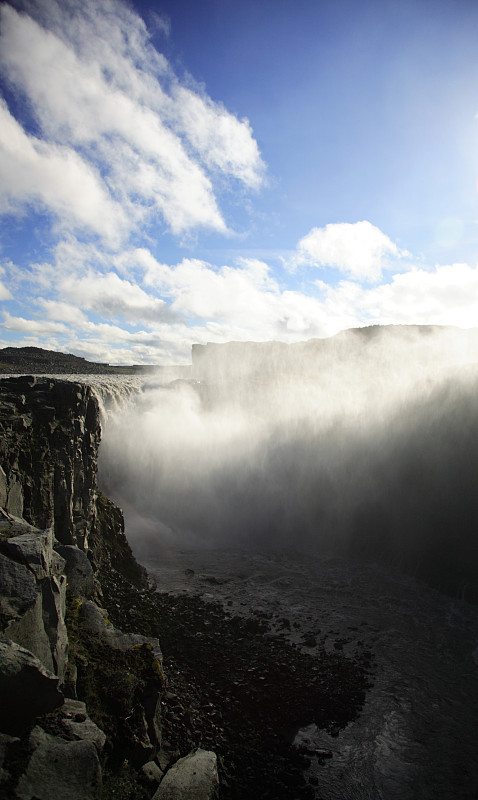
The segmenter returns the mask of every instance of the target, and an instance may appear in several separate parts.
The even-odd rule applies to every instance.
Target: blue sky
[[[276,339],[294,341],[331,335],[344,328],[377,323],[428,323],[475,327],[478,308],[478,3],[465,1],[366,2],[293,0],[205,0],[125,3],[115,0],[24,0],[1,5],[0,54],[0,345],[37,345],[114,363],[186,363],[193,342]]]

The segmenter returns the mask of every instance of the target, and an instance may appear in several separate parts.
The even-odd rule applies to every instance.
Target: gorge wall
[[[162,744],[161,702],[166,687],[158,638],[113,626],[109,619],[110,612],[126,620],[132,604],[138,605],[148,592],[147,574],[136,562],[125,537],[122,512],[97,489],[97,462],[100,431],[98,404],[89,387],[65,381],[22,377],[0,380],[0,708],[0,796],[30,800],[95,800],[108,797],[167,798],[178,780],[187,786],[187,775],[200,775],[206,790],[200,797],[213,797],[218,785],[214,754],[199,750],[178,761]]]

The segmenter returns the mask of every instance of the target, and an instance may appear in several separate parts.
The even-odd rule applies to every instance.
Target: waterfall
[[[103,390],[103,441],[100,451],[100,474],[106,490],[124,510],[130,542],[139,558],[167,547],[273,549],[382,560],[419,575],[444,590],[477,600],[478,543],[475,534],[478,521],[478,498],[473,481],[478,468],[478,408],[475,401],[478,384],[478,371],[474,363],[453,363],[389,361],[387,369],[377,369],[377,361],[355,363],[348,358],[312,376],[310,370],[277,369],[245,373],[242,359],[240,377],[232,375],[230,360],[228,374],[210,373],[207,381],[181,380],[164,383],[128,381]]]

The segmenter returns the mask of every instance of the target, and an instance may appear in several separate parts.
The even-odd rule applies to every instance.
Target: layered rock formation
[[[26,377],[0,381],[0,708],[0,795],[25,800],[96,800],[101,797],[152,797],[171,760],[162,748],[160,703],[165,684],[159,639],[130,631],[125,633],[112,625],[102,605],[105,598],[113,598],[117,586],[134,588],[137,598],[148,591],[147,575],[134,559],[126,539],[121,511],[97,490],[97,457],[100,434],[98,403],[88,387],[68,382]],[[190,756],[208,768],[197,792],[192,785],[189,797],[213,797],[217,787],[217,774],[213,754]],[[158,797],[170,797],[175,785],[188,786],[191,761],[186,761],[183,768],[179,764]]]

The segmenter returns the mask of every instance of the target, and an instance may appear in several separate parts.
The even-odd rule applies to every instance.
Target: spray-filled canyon
[[[142,393],[109,409],[105,419],[100,465],[102,478],[126,513],[132,543],[140,554],[164,547],[233,548],[284,550],[376,559],[421,577],[442,590],[475,601],[478,597],[478,501],[475,487],[478,423],[478,336],[475,331],[417,326],[387,326],[346,331],[328,340],[315,340],[295,345],[248,343],[195,346],[190,378],[163,383],[153,378],[145,383]]]
[[[62,674],[47,676],[58,687],[49,713],[6,727],[6,786],[27,799],[34,766],[46,747],[72,748],[68,714],[79,707],[100,742],[88,746],[96,772],[91,798],[161,799],[181,763],[197,750],[217,765],[209,790],[225,800],[249,800],[253,795],[278,800],[469,800],[478,793],[478,763],[475,740],[478,717],[478,582],[476,522],[478,343],[477,332],[435,327],[393,326],[349,330],[329,339],[286,345],[276,342],[194,346],[191,365],[126,374],[75,374],[73,387],[54,377],[2,381],[4,500],[2,557],[9,570],[20,570],[16,553],[22,541],[47,540],[57,573],[39,581],[61,582]],[[31,628],[12,606],[10,583],[4,581],[1,597],[7,616],[3,645],[26,647],[45,664],[42,643],[51,621],[44,610]],[[5,689],[13,721],[19,719],[20,698]],[[72,781],[55,773],[47,788],[58,792]],[[65,560],[67,555],[84,569],[80,579]],[[161,649],[161,671],[153,665]],[[49,518],[38,516],[45,505]]]

